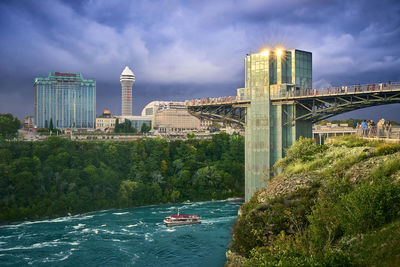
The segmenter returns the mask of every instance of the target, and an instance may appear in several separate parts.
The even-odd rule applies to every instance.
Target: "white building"
[[[197,130],[201,129],[201,123],[199,119],[189,114],[183,102],[163,101],[153,101],[146,105],[143,109],[141,115],[144,116],[148,116],[152,117],[152,129],[160,133],[185,132],[190,131]]]

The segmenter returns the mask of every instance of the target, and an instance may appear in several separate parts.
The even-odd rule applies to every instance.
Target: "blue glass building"
[[[50,125],[50,120],[52,120],[54,128],[64,129],[67,128],[94,128],[96,117],[96,83],[94,79],[87,79],[86,81],[80,73],[69,73],[51,72],[47,78],[35,78],[34,84],[35,96],[34,104],[36,124],[38,128],[48,128]]]

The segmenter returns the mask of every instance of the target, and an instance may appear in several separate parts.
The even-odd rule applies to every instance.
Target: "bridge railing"
[[[185,106],[189,106],[207,104],[220,104],[229,102],[233,102],[239,100],[236,96],[228,96],[224,97],[206,98],[187,100],[185,102]]]
[[[370,126],[366,129],[363,130],[360,126],[356,127],[356,134],[362,137],[377,138],[400,139],[400,126],[395,125],[397,126],[393,126],[387,127],[388,126],[382,127],[374,126]]]
[[[333,87],[318,89],[313,89],[290,91],[284,91],[276,94],[272,94],[270,98],[280,98],[285,97],[289,98],[294,97],[319,96],[330,95],[346,94],[351,93],[351,94],[356,93],[368,92],[387,91],[397,90],[400,89],[400,82],[386,82],[384,83],[376,83],[359,85],[343,86]]]
[[[343,86],[333,87],[318,89],[297,90],[293,91],[287,91],[285,90],[275,94],[271,93],[271,98],[289,98],[296,97],[319,96],[335,95],[344,94],[350,94],[366,92],[391,91],[400,89],[400,82],[386,82],[384,83],[376,83],[359,85]],[[185,103],[186,106],[217,104],[229,103],[229,102],[249,100],[249,96],[227,96],[225,97],[204,98],[198,99],[186,100]]]

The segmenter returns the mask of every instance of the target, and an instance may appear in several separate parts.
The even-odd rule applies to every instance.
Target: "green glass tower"
[[[272,174],[272,169],[275,162],[284,156],[285,149],[291,146],[300,136],[312,137],[310,121],[302,121],[290,122],[294,115],[298,115],[303,111],[292,102],[284,101],[272,104],[270,99],[276,96],[284,96],[290,94],[295,94],[302,90],[308,90],[312,88],[312,53],[298,50],[279,50],[267,51],[248,55],[245,60],[245,88],[237,92],[252,101],[247,110],[245,129],[246,133],[245,138],[246,147],[245,160],[245,173],[246,177],[245,192],[246,202],[250,199],[254,192],[265,187]]]

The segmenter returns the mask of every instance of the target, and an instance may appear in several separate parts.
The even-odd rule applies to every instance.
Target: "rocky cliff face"
[[[254,195],[252,199],[241,207],[240,215],[235,225],[231,250],[227,254],[226,266],[273,266],[280,265],[284,266],[307,265],[323,266],[330,265],[361,265],[368,266],[378,259],[390,267],[393,262],[400,265],[400,242],[393,238],[400,238],[400,213],[400,151],[400,146],[368,141],[352,137],[343,137],[332,140],[329,144],[322,146],[314,144],[312,140],[302,139],[287,151],[287,156],[275,165],[284,171],[271,180],[265,188]],[[399,235],[389,237],[393,242],[389,245],[380,244],[383,233],[388,227],[398,230]],[[386,256],[382,258],[374,254],[366,253],[373,247],[381,245],[388,249],[383,252]],[[365,241],[364,236],[369,236],[369,242]]]

